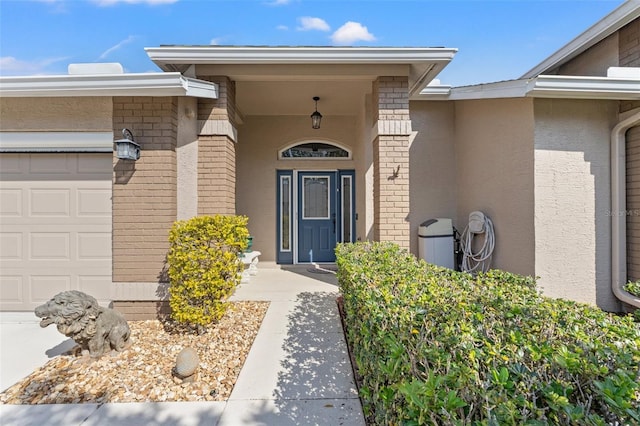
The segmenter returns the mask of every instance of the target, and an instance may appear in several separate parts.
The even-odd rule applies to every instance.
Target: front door
[[[337,239],[337,222],[336,211],[337,199],[336,172],[298,172],[298,179],[298,261],[303,263],[310,262],[331,262],[335,261],[334,251]]]
[[[299,263],[329,263],[335,261],[335,247],[338,242],[354,242],[355,210],[354,170],[326,171],[304,171],[280,170],[277,174],[277,261],[282,264]]]

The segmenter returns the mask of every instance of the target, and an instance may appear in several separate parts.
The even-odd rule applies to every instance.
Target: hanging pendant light
[[[311,114],[312,126],[313,129],[319,129],[321,124],[322,114],[319,113],[317,109],[317,103],[320,98],[316,96],[312,98],[315,102],[315,111]]]

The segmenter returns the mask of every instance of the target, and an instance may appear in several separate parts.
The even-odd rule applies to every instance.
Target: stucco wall
[[[356,120],[352,117],[324,117],[321,129],[312,130],[308,116],[247,116],[238,130],[238,143],[236,147],[236,201],[237,213],[249,216],[249,230],[253,238],[253,248],[261,252],[261,261],[275,262],[276,230],[276,169],[318,170],[356,169],[356,160],[278,160],[278,150],[297,141],[302,142],[306,140],[324,140],[333,141],[353,149],[356,143]],[[356,206],[357,211],[361,212],[361,206]],[[363,171],[356,170],[357,175]]]
[[[363,241],[373,239],[373,225],[374,221],[373,206],[373,145],[371,142],[372,117],[371,112],[371,97],[368,95],[363,98],[363,103],[355,122],[356,142],[354,148],[353,155],[356,171],[356,206],[358,214],[356,222],[356,237]]]
[[[414,133],[410,146],[410,212],[409,216],[411,240],[410,244],[411,250],[414,254],[418,254],[418,228],[421,223],[430,218],[443,217],[457,219],[456,208],[456,168],[454,136],[454,103],[437,101],[431,102],[411,102],[410,107],[412,127]]]
[[[196,118],[197,104],[197,99],[190,97],[180,97],[178,100],[178,109],[177,113],[178,117],[177,138],[176,154],[177,162],[177,219],[181,220],[190,218],[197,215],[198,199],[198,172],[197,168],[198,160],[198,131]]]
[[[112,131],[112,97],[90,97],[20,98],[0,98],[0,114],[2,131]]]
[[[610,216],[608,212],[610,204],[609,132],[616,118],[617,102],[602,101],[537,99],[534,103],[535,119],[535,185],[536,275],[540,276],[539,283],[545,294],[595,304],[606,310],[618,310],[617,302],[610,289]]]
[[[490,100],[457,101],[455,105],[455,145],[457,194],[457,217],[456,226],[461,233],[468,222],[469,212],[481,210],[491,218],[495,225],[496,243],[492,267],[526,275],[534,275],[534,202],[533,169],[533,108],[531,99],[496,99]]]

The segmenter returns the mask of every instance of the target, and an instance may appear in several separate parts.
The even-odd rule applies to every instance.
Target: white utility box
[[[418,234],[419,240],[419,257],[429,263],[448,268],[455,269],[454,239],[454,230],[451,218],[436,218],[427,220],[420,225]]]

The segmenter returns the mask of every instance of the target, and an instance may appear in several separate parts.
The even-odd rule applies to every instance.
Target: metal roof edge
[[[46,97],[83,96],[190,96],[212,98],[218,98],[218,86],[214,83],[186,77],[176,72],[162,72],[157,73],[74,75],[16,76],[0,77],[0,96],[7,97]]]

